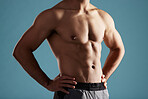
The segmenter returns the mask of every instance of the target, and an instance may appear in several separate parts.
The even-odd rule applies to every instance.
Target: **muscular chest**
[[[57,33],[65,40],[71,42],[81,43],[85,43],[89,40],[91,40],[95,42],[101,42],[103,40],[105,27],[103,22],[101,18],[98,16],[67,16],[63,18],[62,21],[61,21],[56,29]]]

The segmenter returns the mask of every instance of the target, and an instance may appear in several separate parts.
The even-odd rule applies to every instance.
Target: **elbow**
[[[14,58],[15,56],[15,59],[20,51],[20,48],[19,48],[16,46],[13,51],[12,54]]]
[[[17,58],[16,57],[20,49],[19,44],[20,43],[17,43],[14,48],[12,53],[13,57]]]
[[[16,56],[13,50],[12,55],[14,58]]]
[[[17,56],[17,52],[14,50],[12,54],[15,59]]]
[[[16,57],[16,45],[15,48],[14,48],[12,53],[13,57]]]
[[[123,47],[119,49],[119,51],[122,56],[122,58],[125,54],[125,48]]]
[[[26,51],[24,50],[27,49],[21,46],[16,46],[13,51],[12,53],[13,57],[17,58],[21,56],[19,55],[25,54]]]
[[[121,49],[121,52],[124,57],[125,52],[125,48],[124,45]]]
[[[12,54],[15,58],[19,58],[20,56],[21,55],[29,53],[32,53],[33,51],[27,47],[23,46],[16,46],[13,51]]]

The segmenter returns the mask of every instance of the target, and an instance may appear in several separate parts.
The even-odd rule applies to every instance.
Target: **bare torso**
[[[100,60],[101,56],[101,43],[103,40],[105,28],[104,22],[98,12],[98,9],[94,9],[95,7],[90,4],[92,7],[92,9],[86,13],[79,13],[75,10],[62,9],[62,4],[57,4],[57,5],[53,7],[53,10],[57,11],[61,14],[62,18],[61,20],[52,33],[47,39],[52,50],[57,59],[58,64],[61,74],[70,76],[75,77],[77,82],[89,82],[93,83],[97,82],[101,82],[102,69]]]

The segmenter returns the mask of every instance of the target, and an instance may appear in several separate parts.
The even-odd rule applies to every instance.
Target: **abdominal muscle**
[[[91,43],[93,43],[89,41],[85,44],[73,44],[69,46],[68,45],[68,44],[60,50],[61,51],[58,58],[57,57],[58,63],[58,64],[61,75],[67,75],[73,77],[75,77],[77,82],[82,82],[93,83],[97,83],[101,82],[101,76],[102,72],[100,58],[100,51],[96,51],[95,53],[94,49],[97,48],[95,44],[93,45],[95,48],[92,48],[92,47]],[[97,49],[99,50],[99,48]]]
[[[100,83],[101,81],[101,77],[102,71],[101,66],[99,61],[95,66],[95,69],[92,68],[92,65],[83,65],[79,62],[82,61],[80,62],[84,62],[87,60],[83,61],[85,60],[79,60],[79,61],[71,59],[73,58],[71,57],[67,57],[65,56],[61,59],[59,59],[58,64],[60,71],[61,75],[66,75],[76,78],[77,83],[78,82],[93,83]]]
[[[47,39],[50,46],[57,60],[59,69],[61,75],[65,75],[70,76],[76,78],[77,83],[78,82],[93,83],[100,83],[101,81],[102,70],[101,65],[100,59],[101,55],[101,43],[97,43],[91,40],[89,40],[84,44],[83,44],[79,42],[76,43],[76,42],[65,41],[59,36],[55,34],[47,38]],[[94,67],[93,69],[93,65],[94,63]]]

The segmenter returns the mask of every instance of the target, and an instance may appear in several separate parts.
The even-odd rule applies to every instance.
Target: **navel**
[[[78,38],[74,35],[72,35],[71,38],[72,40],[76,40]]]
[[[92,63],[92,68],[95,69],[95,65],[93,64]]]

